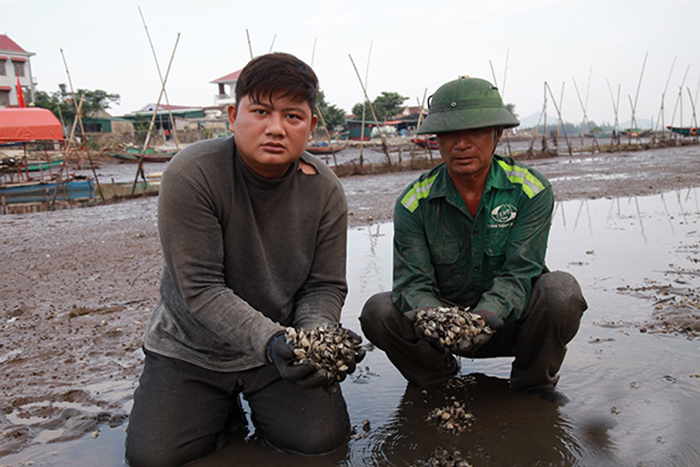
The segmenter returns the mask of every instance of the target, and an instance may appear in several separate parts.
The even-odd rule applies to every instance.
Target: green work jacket
[[[450,304],[471,307],[473,311],[488,310],[508,322],[518,319],[528,303],[534,281],[546,270],[545,257],[554,204],[552,188],[549,182],[542,174],[508,157],[494,155],[482,197],[475,218],[470,214],[465,203],[455,188],[444,163],[423,174],[404,191],[397,201],[394,216],[394,273],[392,298],[396,307],[403,312],[423,307]]]

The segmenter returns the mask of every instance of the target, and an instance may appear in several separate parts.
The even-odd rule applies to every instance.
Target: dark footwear
[[[563,405],[567,403],[570,399],[563,393],[552,388],[547,388],[545,389],[538,389],[529,391],[528,393],[541,399],[559,405]]]

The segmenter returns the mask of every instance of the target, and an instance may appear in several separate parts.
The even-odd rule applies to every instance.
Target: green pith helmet
[[[511,128],[519,125],[519,121],[505,107],[497,88],[487,81],[482,79],[463,76],[458,79],[442,85],[431,97],[429,101],[429,114],[418,130],[417,134],[427,134],[501,126],[505,128]]]

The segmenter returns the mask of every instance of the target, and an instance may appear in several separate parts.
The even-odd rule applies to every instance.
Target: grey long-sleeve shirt
[[[296,162],[281,180],[270,180],[260,176],[243,163],[232,137],[196,143],[182,150],[169,164],[163,175],[159,196],[158,225],[165,263],[161,278],[160,299],[149,320],[143,343],[148,350],[216,371],[240,371],[266,364],[266,345],[272,336],[287,326],[308,327],[339,320],[347,289],[346,280],[347,205],[341,184],[331,170],[317,158],[305,153],[301,159],[315,167],[317,174],[303,174]]]

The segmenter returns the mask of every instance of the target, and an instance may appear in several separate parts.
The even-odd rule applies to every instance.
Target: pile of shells
[[[298,329],[288,327],[285,334],[286,342],[294,346],[295,363],[300,364],[311,362],[315,364],[317,369],[327,371],[330,382],[343,380],[349,368],[348,364],[354,362],[360,348],[360,342],[352,338],[348,330],[337,325],[333,326],[322,326],[310,330]]]
[[[455,400],[451,405],[436,408],[429,413],[426,419],[429,422],[438,424],[439,428],[446,432],[453,434],[458,434],[466,430],[472,426],[476,420],[473,414],[465,409],[464,405]]]
[[[482,333],[493,334],[493,330],[482,322],[479,315],[458,307],[437,307],[433,308],[421,309],[417,312],[415,324],[423,329],[424,334],[437,340],[443,348],[455,352],[460,346],[464,348],[471,345],[473,338]]]
[[[472,467],[462,456],[460,450],[454,450],[452,453],[438,446],[433,452],[427,461],[419,460],[410,465],[413,467]]]

